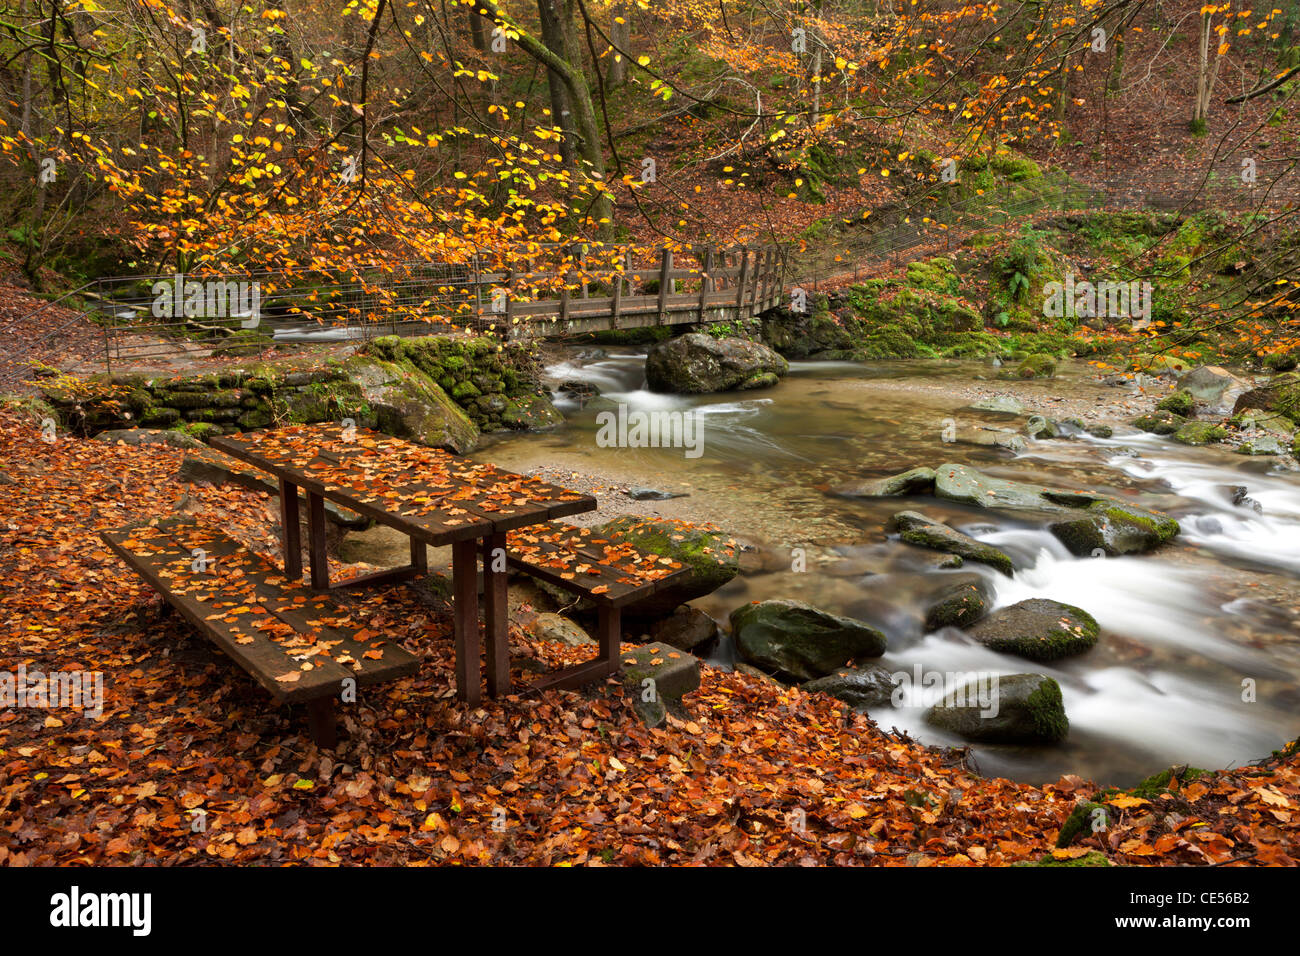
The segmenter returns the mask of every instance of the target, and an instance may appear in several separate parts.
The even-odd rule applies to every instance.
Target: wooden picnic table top
[[[595,498],[531,477],[362,428],[329,424],[296,426],[213,438],[212,446],[292,484],[409,534],[435,547],[503,532],[598,508]]]

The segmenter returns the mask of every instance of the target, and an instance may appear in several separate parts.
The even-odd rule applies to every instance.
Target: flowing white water
[[[734,532],[768,540],[776,553],[788,550],[784,540],[823,520],[857,531],[838,550],[843,564],[864,566],[860,573],[750,575],[697,603],[724,622],[729,610],[751,599],[795,598],[870,622],[890,636],[890,650],[881,661],[891,671],[940,676],[943,691],[907,687],[902,707],[871,710],[882,727],[896,726],[929,743],[962,744],[924,723],[924,712],[935,696],[977,674],[1046,673],[1060,682],[1072,731],[1057,748],[975,747],[981,769],[1032,780],[1075,771],[1123,784],[1175,762],[1217,767],[1255,760],[1300,733],[1300,641],[1293,609],[1300,603],[1300,475],[1276,463],[1184,446],[1150,435],[1126,434],[1113,439],[1033,442],[1028,452],[1012,460],[992,451],[941,443],[941,422],[965,403],[886,391],[861,400],[863,379],[966,377],[985,371],[980,365],[795,363],[780,387],[748,397],[660,395],[644,389],[643,357],[618,355],[551,367],[552,379],[591,381],[603,394],[582,404],[560,396],[571,428],[546,438],[547,448],[572,447],[577,468],[638,464],[648,485],[665,478],[721,505],[711,518]],[[1053,486],[1143,495],[1141,503],[1173,513],[1184,530],[1176,543],[1152,554],[1082,559],[1069,553],[1036,516],[967,509],[931,498],[850,502],[816,489],[860,473],[882,474],[946,460],[963,460],[998,475]],[[920,622],[925,595],[933,593],[938,574],[979,574],[989,582],[997,608],[1037,596],[1076,605],[1096,616],[1103,630],[1098,646],[1084,655],[1045,665],[990,651],[951,628],[927,635]],[[1020,568],[1011,579],[970,563],[959,572],[918,571],[915,549],[882,539],[881,526],[894,511],[920,509],[1009,552]],[[592,417],[622,402],[634,410],[693,410],[705,425],[705,455],[695,462],[661,448],[632,459],[624,451],[591,449]],[[1261,510],[1233,502],[1233,489],[1243,485]]]

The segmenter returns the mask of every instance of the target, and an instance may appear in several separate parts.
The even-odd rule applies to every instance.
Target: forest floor
[[[830,697],[702,665],[702,687],[685,698],[688,712],[658,730],[646,729],[614,681],[582,693],[511,694],[470,711],[455,701],[448,607],[417,583],[356,597],[356,613],[423,658],[417,675],[370,691],[344,716],[345,737],[337,750],[319,750],[306,736],[303,715],[275,706],[259,687],[176,618],[159,619],[157,598],[97,539],[98,532],[180,510],[216,524],[274,558],[279,542],[268,500],[244,489],[186,484],[176,478],[183,451],[61,437],[47,444],[32,423],[9,411],[0,420],[0,575],[0,671],[101,671],[105,703],[98,717],[57,709],[0,708],[0,864],[173,864],[193,861],[424,864],[583,863],[991,865],[1050,859],[1065,863],[1097,850],[1115,864],[1293,864],[1300,860],[1300,753],[1135,794],[1107,791],[1073,775],[1042,787],[979,777],[964,767],[965,752],[928,748],[891,733]],[[568,662],[586,652],[537,642],[511,624],[515,685],[534,665]],[[1061,827],[1081,798],[1106,802],[1109,826],[1055,851]]]

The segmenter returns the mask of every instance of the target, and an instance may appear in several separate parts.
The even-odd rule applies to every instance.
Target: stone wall
[[[172,377],[141,374],[121,375],[72,387],[50,387],[44,393],[66,429],[82,434],[133,426],[175,429],[200,437],[295,423],[312,423],[352,418],[359,425],[463,453],[474,446],[481,432],[549,427],[563,422],[540,383],[537,352],[528,344],[504,344],[490,337],[430,337],[403,339],[390,336],[374,340],[350,356],[305,362],[300,359],[232,366],[215,371]]]

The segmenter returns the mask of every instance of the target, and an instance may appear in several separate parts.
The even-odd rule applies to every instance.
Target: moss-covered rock
[[[446,448],[463,454],[473,448],[478,439],[478,429],[461,408],[449,399],[445,392],[426,376],[418,372],[409,360],[387,361],[372,354],[353,356],[346,361],[345,368],[351,380],[358,387],[359,397],[371,411],[379,428],[388,433],[434,447]]]
[[[968,636],[996,651],[1013,654],[1037,661],[1050,661],[1084,652],[1095,646],[1100,630],[1095,618],[1080,608],[1045,599],[1029,599],[991,613],[968,629]]]
[[[934,631],[949,626],[963,628],[975,623],[986,614],[991,597],[988,586],[982,578],[974,575],[964,576],[947,585],[931,599],[926,609],[924,621],[927,631]]]
[[[1011,559],[1005,552],[913,511],[906,511],[893,515],[891,522],[903,541],[915,545],[958,555],[964,559],[986,564],[1009,576],[1015,571]]]
[[[1182,416],[1166,410],[1159,410],[1138,417],[1131,422],[1133,426],[1142,430],[1159,435],[1168,435],[1175,434],[1187,423],[1187,419]]]
[[[1049,529],[1072,553],[1081,556],[1090,556],[1100,551],[1109,556],[1148,552],[1173,539],[1181,531],[1177,521],[1163,513],[1143,510],[1124,502],[1108,499],[1090,504],[1087,514],[1052,524]]]
[[[1024,744],[1047,744],[1059,742],[1067,736],[1069,726],[1059,686],[1054,679],[1040,674],[1019,674],[972,681],[954,690],[926,712],[926,720],[933,725],[974,742]]]
[[[1166,397],[1157,404],[1157,409],[1168,411],[1185,418],[1192,417],[1195,410],[1195,401],[1190,391],[1180,390]]]
[[[1014,372],[1005,372],[999,377],[1025,379],[1046,378],[1055,377],[1057,370],[1057,360],[1055,356],[1040,353],[1030,355],[1023,361]]]
[[[831,614],[799,601],[787,600],[770,600],[748,604],[734,610],[730,616],[733,638],[738,652],[748,663],[791,681],[806,681],[826,676],[851,662],[882,655],[888,643],[882,633],[864,622]]]
[[[1183,444],[1197,446],[1224,441],[1228,434],[1224,427],[1210,422],[1190,421],[1183,424],[1173,435],[1174,440]]]
[[[770,348],[758,342],[736,338],[717,339],[701,333],[689,333],[654,347],[647,356],[646,375],[648,386],[654,391],[680,393],[710,393],[742,388],[771,387],[788,371],[788,364],[784,358]]]
[[[546,397],[536,395],[524,395],[515,400],[508,399],[501,413],[502,424],[507,428],[518,430],[539,430],[555,427],[564,423],[563,416]]]

